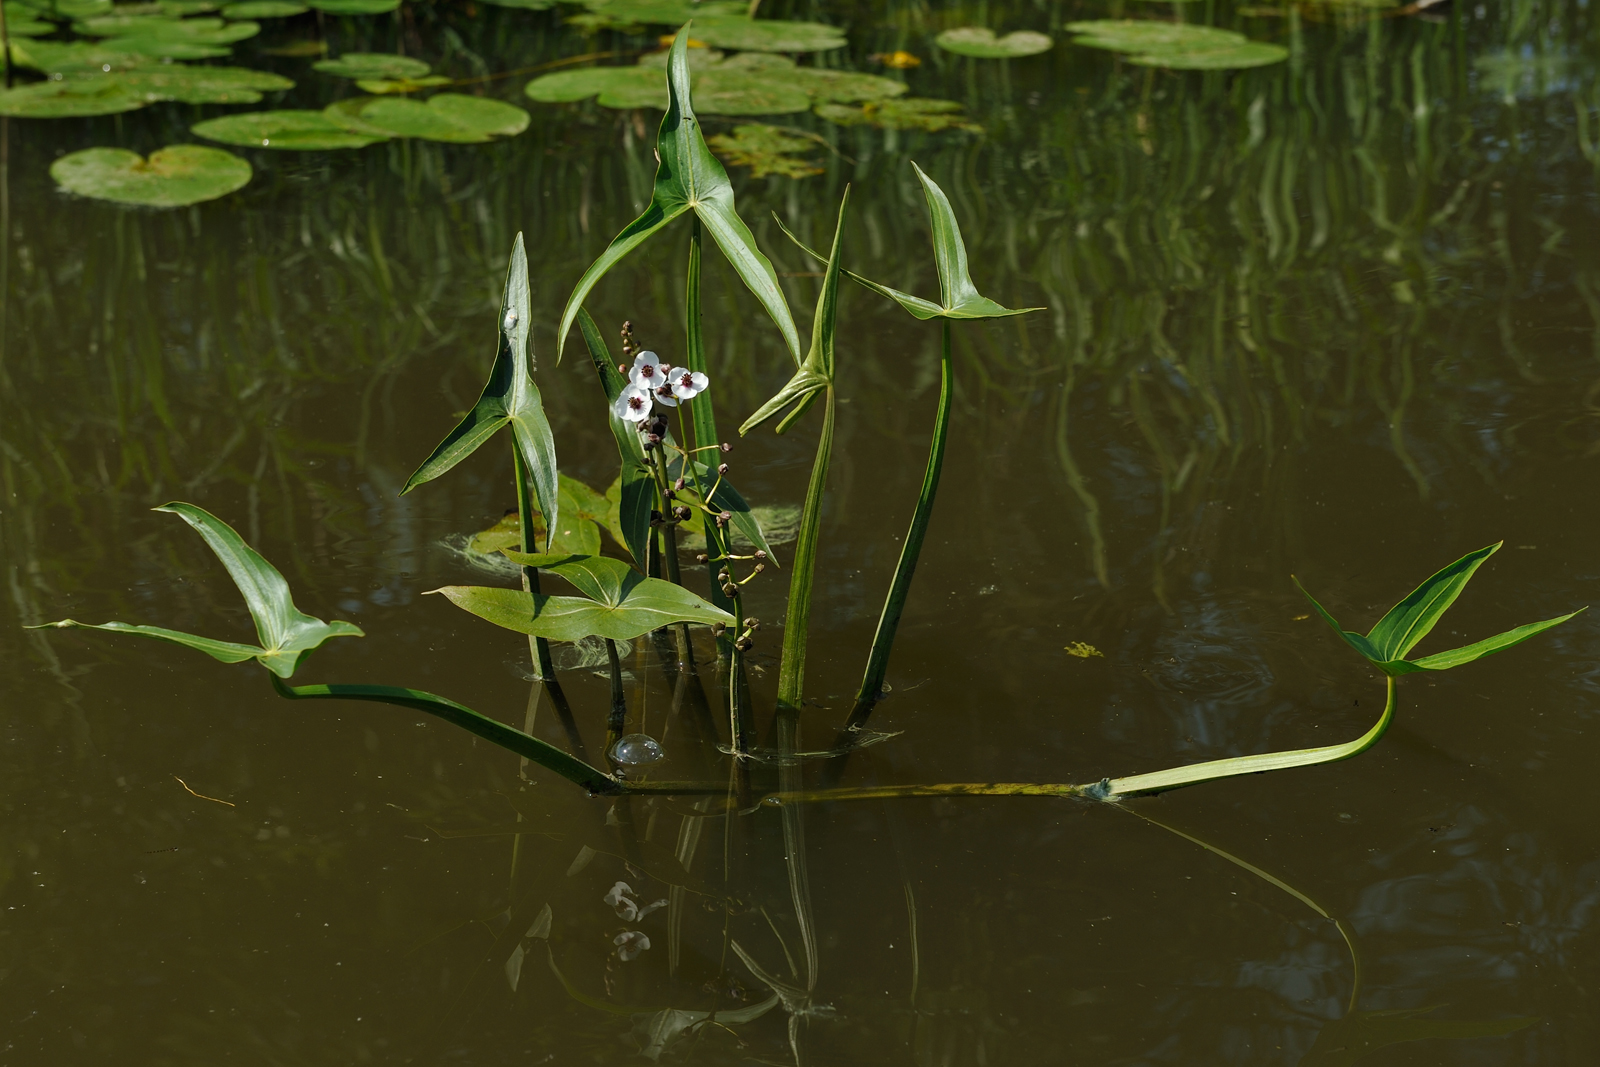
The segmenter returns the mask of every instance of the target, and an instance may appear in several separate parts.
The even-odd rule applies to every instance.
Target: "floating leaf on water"
[[[745,115],[792,114],[808,111],[812,105],[812,97],[800,86],[782,84],[775,80],[736,71],[711,70],[693,81],[693,99],[697,112],[706,114]]]
[[[329,14],[353,16],[383,14],[395,11],[399,6],[401,0],[308,0],[309,5]]]
[[[553,539],[549,539],[542,513],[534,507],[535,544],[550,544],[550,553],[558,555],[597,555],[602,551],[599,525],[608,522],[609,505],[606,497],[564,474],[558,474],[558,528]],[[502,563],[505,557],[497,555],[504,549],[519,549],[521,545],[521,524],[519,514],[513,509],[493,526],[474,534],[467,543],[467,552],[480,555],[495,554]]]
[[[824,51],[843,47],[848,43],[844,32],[837,27],[819,23],[720,16],[708,17],[698,16],[694,18],[693,31],[695,37],[714,47],[743,51],[774,52],[801,52]]]
[[[543,103],[574,102],[594,96],[602,106],[620,109],[651,107],[664,110],[668,102],[668,93],[663,75],[659,71],[637,66],[617,66],[613,67],[596,67],[556,72],[532,80],[525,87],[525,94],[531,99]]]
[[[281,18],[294,16],[309,11],[308,5],[288,0],[243,0],[243,2],[228,4],[221,9],[220,14],[225,18],[231,20]]]
[[[425,102],[393,97],[368,97],[338,102],[323,111],[332,122],[359,133],[376,133],[386,136],[414,138],[451,143],[482,143],[497,137],[513,136],[525,130],[531,119],[526,111],[498,100],[452,93],[440,93]]]
[[[558,0],[485,0],[483,1],[495,6],[540,11],[549,9],[555,6]]]
[[[176,145],[156,150],[147,159],[122,148],[92,148],[63,156],[50,166],[51,177],[66,190],[86,197],[154,207],[179,207],[214,199],[240,189],[251,180],[252,170],[248,162],[220,149],[194,145]]]
[[[986,27],[958,27],[941,32],[935,39],[935,44],[946,51],[969,57],[992,59],[1017,58],[1046,52],[1053,47],[1053,40],[1047,35],[1032,31],[1016,31],[998,38],[993,30]]]
[[[49,80],[0,91],[0,114],[14,117],[48,119],[105,115],[135,110],[148,104],[148,99],[108,76],[98,79]]]
[[[156,0],[154,7],[160,14],[177,17],[187,16],[217,10],[218,4],[209,0]]]
[[[1068,645],[1064,649],[1069,655],[1079,658],[1086,659],[1096,657],[1104,658],[1104,653],[1093,646],[1081,641],[1076,641]]]
[[[1248,41],[1243,43],[1225,47],[1143,54],[1132,56],[1129,61],[1134,64],[1174,69],[1209,70],[1243,69],[1282,62],[1290,56],[1287,49],[1276,44]]]
[[[158,62],[154,57],[112,51],[99,42],[78,41],[62,42],[39,40],[11,41],[11,59],[16,65],[50,74],[103,73],[152,66]]]
[[[207,139],[231,145],[305,151],[359,148],[386,140],[387,136],[353,132],[334,123],[320,110],[274,110],[225,116],[201,122],[191,127],[191,132]]]
[[[645,0],[585,0],[584,5],[594,18],[585,20],[579,15],[580,25],[593,23],[600,28],[629,25],[664,25],[679,26],[693,19],[717,16],[743,17],[749,8],[745,0]]]
[[[57,28],[53,23],[29,19],[14,19],[8,15],[6,28],[9,35],[13,37],[42,37],[56,32]]]
[[[880,102],[871,102],[859,107],[835,104],[822,104],[813,109],[818,116],[840,125],[869,125],[881,128],[930,132],[953,130],[981,133],[982,127],[965,119],[960,104],[953,101],[925,98],[906,97]]]
[[[1092,20],[1067,24],[1066,28],[1076,35],[1072,43],[1131,54],[1131,62],[1140,65],[1202,70],[1240,69],[1271,64],[1287,59],[1289,52],[1281,46],[1251,41],[1239,33],[1212,27],[1144,20]]]
[[[262,92],[289,90],[295,85],[290,79],[268,72],[239,67],[195,66],[174,63],[101,76],[115,81],[142,95],[150,102],[169,100],[188,103],[246,104],[260,102]]]
[[[38,12],[37,18],[55,20],[76,20],[111,13],[113,9],[112,0],[21,0],[21,4]]]
[[[351,52],[313,64],[313,69],[322,73],[353,79],[407,79],[423,77],[430,73],[431,68],[428,63],[412,58],[396,54]]]
[[[255,36],[260,30],[259,24],[252,21],[228,22],[221,18],[176,18],[156,15],[134,16],[115,14],[87,19],[74,24],[74,29],[88,36],[111,38],[121,40],[136,38],[214,46],[226,45]],[[122,47],[114,41],[106,43],[108,47]]]
[[[824,173],[823,169],[800,157],[800,153],[816,150],[815,141],[792,135],[770,125],[752,124],[737,126],[731,134],[722,134],[708,138],[708,143],[719,156],[732,165],[750,167],[752,177],[760,178],[777,175],[793,178],[801,178]]]

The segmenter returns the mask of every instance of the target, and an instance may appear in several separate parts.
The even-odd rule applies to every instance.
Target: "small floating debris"
[[[1092,645],[1080,641],[1076,641],[1063,648],[1068,654],[1078,658],[1086,659],[1096,657],[1105,658],[1103,653]]]
[[[664,759],[665,754],[661,746],[654,738],[642,733],[624,735],[611,747],[610,756],[615,763],[625,766],[639,766],[652,764]]]

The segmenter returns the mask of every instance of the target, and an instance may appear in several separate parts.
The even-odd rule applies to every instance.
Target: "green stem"
[[[272,680],[278,694],[288,699],[332,699],[369,701],[410,708],[439,717],[496,745],[514,752],[596,794],[616,794],[624,791],[623,784],[600,770],[545,742],[445,698],[425,692],[401,687],[344,684],[293,686],[274,676]]]
[[[953,396],[953,376],[950,321],[944,319],[942,327],[940,394],[927,465],[920,493],[871,647],[867,664],[854,706],[846,724],[846,730],[858,729],[865,722],[881,694],[890,654],[929,524],[940,480]]]
[[[685,312],[685,365],[693,372],[708,373],[702,325],[701,296],[702,224],[697,213],[692,219],[686,281]],[[696,445],[709,445],[719,441],[713,402],[708,392],[697,397],[689,404],[694,440],[691,444],[687,437],[681,443],[685,453],[682,466],[683,473],[692,479],[706,506],[712,506],[699,483],[698,474],[691,449]],[[716,568],[708,569],[710,582],[710,601],[715,607],[738,614],[732,602],[723,592],[716,578]],[[726,635],[718,641],[721,657],[728,659],[733,650],[731,637]]]
[[[1285,751],[1211,761],[1155,772],[1122,778],[1105,780],[1098,784],[1078,787],[1091,794],[1107,800],[1118,800],[1137,795],[1156,793],[1231,777],[1340,761],[1351,758],[1369,749],[1379,741],[1391,723],[1396,704],[1396,678],[1386,675],[1386,703],[1380,719],[1366,734],[1347,744]]]
[[[615,642],[612,638],[604,638],[608,658],[611,686],[611,706],[607,721],[607,735],[606,748],[607,754],[621,737],[626,727],[626,699],[622,679],[620,662]]]
[[[823,423],[808,487],[792,565],[788,605],[783,638],[778,693],[778,707],[798,709],[802,703],[807,650],[807,633],[823,499],[833,443],[835,422],[835,394],[831,385],[827,388]]]
[[[538,554],[541,550],[537,543],[534,531],[533,512],[527,468],[513,434],[512,441],[521,544],[521,550],[527,554]],[[548,642],[545,638],[529,636],[530,656],[534,668],[540,679],[554,679],[555,671]],[[540,581],[537,567],[526,566],[522,568],[523,589],[533,595],[540,594]]]

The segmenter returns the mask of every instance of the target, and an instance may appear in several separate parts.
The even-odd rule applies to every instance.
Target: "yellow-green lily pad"
[[[414,138],[452,143],[483,143],[495,138],[517,135],[527,128],[530,118],[525,110],[497,100],[454,93],[439,93],[425,102],[396,97],[369,97],[339,102],[324,109],[324,114],[334,123],[358,133],[376,133],[393,137]]]
[[[92,148],[65,155],[51,164],[50,175],[63,189],[82,196],[128,204],[156,207],[179,207],[215,199],[241,188],[251,180],[252,170],[248,162],[226,151],[195,145],[175,145],[152,152],[148,159],[122,148]]]
[[[322,110],[273,110],[231,115],[203,121],[191,127],[191,132],[206,139],[232,145],[298,151],[308,151],[359,148],[389,139],[385,135],[352,132],[333,122]]]
[[[306,12],[310,9],[306,4],[284,0],[242,0],[242,2],[228,4],[221,8],[220,14],[225,18],[231,20],[247,20],[292,17]]]
[[[741,17],[716,16],[694,18],[691,30],[692,37],[714,47],[742,51],[779,52],[800,52],[825,51],[843,47],[848,43],[844,32],[837,27],[820,23]]]
[[[1032,31],[1016,31],[999,38],[992,29],[985,27],[958,27],[941,32],[935,39],[935,44],[946,51],[973,58],[997,59],[1018,58],[1042,53],[1050,50],[1054,42],[1048,35]]]
[[[379,95],[406,94],[429,88],[434,88],[451,84],[453,79],[445,76],[434,75],[420,78],[382,79],[360,79],[356,83],[359,88],[366,92]]]
[[[22,118],[52,119],[104,115],[129,111],[144,107],[148,102],[143,96],[106,75],[100,79],[48,80],[0,91],[0,115]]]
[[[356,53],[344,53],[336,58],[319,61],[312,66],[317,72],[353,79],[399,79],[418,78],[428,75],[432,69],[428,63],[402,55],[382,53]]]
[[[399,7],[400,0],[308,0],[310,6],[330,14],[351,16],[372,15],[392,12]]]

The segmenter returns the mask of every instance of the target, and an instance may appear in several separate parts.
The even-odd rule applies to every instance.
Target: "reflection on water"
[[[1595,1056],[1594,833],[1587,812],[1598,640],[1593,619],[1432,682],[1408,679],[1392,736],[1357,761],[1138,801],[1143,812],[1287,884],[1352,932],[1362,980],[1339,928],[1256,873],[1137,820],[1059,800],[964,797],[810,808],[799,853],[777,810],[727,817],[704,800],[591,801],[436,723],[390,708],[288,705],[220,664],[16,625],[66,615],[246,634],[249,623],[204,548],[145,509],[179,497],[223,515],[287,573],[306,611],[357,620],[372,638],[319,652],[307,679],[390,681],[447,694],[554,742],[602,752],[608,686],[577,649],[564,676],[571,722],[510,671],[520,647],[420,593],[474,573],[440,544],[490,525],[511,505],[507,463],[487,453],[403,500],[396,490],[480,387],[506,250],[518,229],[536,254],[534,352],[567,473],[605,487],[615,460],[580,359],[554,364],[554,318],[577,275],[649,196],[651,116],[581,107],[539,109],[527,134],[479,148],[402,142],[327,155],[251,155],[258,179],[230,200],[157,214],[57,198],[44,172],[58,153],[115,140],[140,150],[185,139],[191,109],[165,104],[117,118],[6,125],[4,330],[0,358],[1,611],[0,964],[6,1062],[470,1062],[668,1061],[993,1063],[1579,1063]],[[1048,313],[957,331],[957,420],[940,503],[874,728],[899,734],[850,758],[848,781],[1080,781],[1198,759],[1347,740],[1369,726],[1382,694],[1307,612],[1287,575],[1300,574],[1338,617],[1364,628],[1416,578],[1456,554],[1505,537],[1507,546],[1450,617],[1466,640],[1596,599],[1591,482],[1600,450],[1600,266],[1593,243],[1600,109],[1592,15],[1581,3],[1517,0],[1503,7],[1457,4],[1437,22],[1320,5],[1250,15],[1208,4],[1202,16],[1291,48],[1290,62],[1235,75],[1161,72],[1069,46],[1002,66],[928,52],[932,31],[965,23],[1048,30],[1111,10],[1038,5],[832,7],[852,27],[848,63],[909,49],[913,92],[958,100],[987,133],[922,134],[791,119],[834,145],[817,178],[737,180],[740,207],[799,309],[814,303],[812,267],[770,220],[824,243],[845,181],[853,184],[847,265],[909,292],[935,292],[913,158],[950,193],[985,293]],[[798,748],[824,750],[844,718],[919,480],[937,383],[937,338],[865,292],[844,294],[840,422],[820,564],[819,639]],[[754,410],[789,374],[782,343],[723,262],[706,263],[708,352],[727,419]],[[593,46],[543,13],[418,8],[425,59],[489,72],[529,66]],[[631,318],[641,342],[671,359],[682,335],[682,233],[615,272],[588,305],[607,330]],[[643,641],[629,653],[631,726],[662,743],[664,777],[707,774],[714,739]],[[802,432],[740,441],[732,455],[743,491],[760,505],[798,504],[813,442]],[[338,50],[393,48],[396,22],[327,20]],[[751,655],[763,732],[776,683],[775,634]],[[780,619],[782,580],[752,585],[753,614]],[[305,78],[283,106],[320,106],[330,86]],[[606,898],[619,881],[631,889],[632,920]]]

